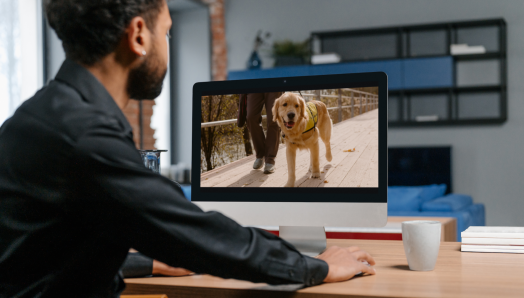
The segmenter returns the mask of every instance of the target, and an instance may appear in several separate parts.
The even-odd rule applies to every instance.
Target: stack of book
[[[461,251],[466,252],[489,252],[512,253],[524,253],[524,227],[498,227],[476,226],[472,226],[461,233],[462,239]]]

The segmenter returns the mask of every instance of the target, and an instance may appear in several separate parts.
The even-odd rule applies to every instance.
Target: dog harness
[[[303,133],[303,134],[308,132],[314,129],[315,128],[318,121],[318,113],[316,105],[312,102],[309,102],[306,104],[309,116],[308,118],[309,118],[305,129]],[[283,132],[281,137],[285,139],[285,135]]]
[[[318,121],[318,113],[316,105],[312,102],[308,102],[307,105],[308,109],[309,119],[304,132],[303,133],[309,132],[311,130],[315,128]]]

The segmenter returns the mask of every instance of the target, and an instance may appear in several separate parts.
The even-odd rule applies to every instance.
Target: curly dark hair
[[[86,65],[92,65],[110,53],[114,51],[123,36],[125,29],[133,18],[137,16],[142,16],[150,30],[154,29],[156,19],[166,0],[45,0],[45,10],[49,24],[54,29],[61,40],[67,58]]]

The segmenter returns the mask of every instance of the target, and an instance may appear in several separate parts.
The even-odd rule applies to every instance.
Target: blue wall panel
[[[425,88],[449,87],[453,86],[453,62],[452,57],[448,57],[404,59],[388,60],[346,63],[317,65],[307,65],[284,67],[279,67],[271,69],[236,71],[230,71],[227,79],[231,80],[286,77],[313,75],[324,75],[384,71],[388,76],[388,86],[390,90]]]
[[[331,64],[317,65],[307,65],[284,67],[279,67],[271,69],[236,71],[229,71],[228,80],[253,79],[265,78],[288,77],[314,75],[322,75],[339,74],[352,73],[373,72],[384,71],[388,76],[388,80],[389,90],[402,89],[401,60],[389,60],[385,61],[362,62],[350,63]]]
[[[431,88],[452,87],[454,82],[453,75],[453,59],[450,55],[445,57],[427,58],[403,59],[403,67],[404,89]]]
[[[236,71],[230,71],[228,75],[228,80],[254,79],[265,78],[291,77],[300,76],[305,76],[309,75],[309,65],[303,65],[299,66],[280,67],[269,69],[254,70]]]
[[[335,64],[317,65],[311,65],[310,68],[309,75],[317,75],[338,74],[351,73],[374,72],[385,72],[388,76],[388,86],[389,90],[396,90],[402,88],[401,79],[401,60],[384,60],[382,61],[360,62]]]

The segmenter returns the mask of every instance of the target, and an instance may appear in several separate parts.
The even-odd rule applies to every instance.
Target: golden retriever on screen
[[[328,162],[332,160],[330,141],[332,128],[332,123],[326,105],[319,101],[312,101],[307,104],[303,98],[293,93],[287,92],[276,100],[272,109],[273,117],[273,121],[277,122],[282,131],[286,145],[286,155],[288,166],[288,180],[285,187],[294,187],[296,179],[295,175],[296,159],[297,150],[307,149],[310,153],[310,164],[311,178],[320,178],[319,155],[319,137],[326,146],[326,158]],[[309,121],[311,118],[317,118],[316,123]]]

